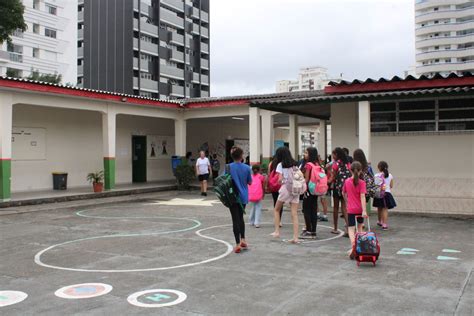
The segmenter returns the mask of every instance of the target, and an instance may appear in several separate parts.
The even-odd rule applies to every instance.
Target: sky
[[[338,77],[342,73],[345,80],[400,76],[411,66],[415,66],[414,7],[414,0],[214,0],[210,0],[210,44],[211,96],[224,96],[275,92],[276,80],[296,79],[300,67],[323,66],[328,68],[330,75]]]

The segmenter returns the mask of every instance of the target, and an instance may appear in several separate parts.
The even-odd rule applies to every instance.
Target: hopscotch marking
[[[29,295],[25,293],[20,291],[10,291],[6,290],[8,291],[0,291],[0,307],[3,307],[16,304],[21,302],[25,300],[28,296]]]
[[[180,291],[169,289],[152,289],[131,294],[127,299],[129,303],[135,306],[147,308],[155,308],[166,307],[175,305],[179,304],[183,302],[187,299],[187,295]],[[155,302],[153,303],[145,303],[140,301],[139,299],[146,295],[148,296],[144,297],[146,299]],[[160,302],[168,300],[172,297],[166,294],[173,294],[177,297],[175,300],[161,303]],[[147,295],[152,293],[153,295]]]
[[[105,295],[112,291],[113,287],[111,285],[100,283],[84,283],[82,284],[78,284],[66,286],[59,289],[54,293],[58,297],[66,299],[84,299],[96,297],[100,296]]]
[[[452,249],[443,249],[442,252],[445,253],[461,253],[461,251]]]
[[[416,255],[419,250],[412,248],[404,248],[400,249],[397,253],[399,255]]]
[[[438,255],[437,260],[444,261],[452,261],[459,260],[459,258],[453,257],[443,256],[439,256]]]

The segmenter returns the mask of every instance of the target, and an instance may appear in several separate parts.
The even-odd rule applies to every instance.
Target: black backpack
[[[335,188],[340,192],[342,192],[345,180],[351,177],[351,173],[346,164],[341,162],[342,163],[338,163],[338,172],[335,179]]]
[[[222,202],[224,206],[229,207],[234,204],[241,204],[238,191],[235,186],[234,182],[230,173],[230,166],[226,164],[226,172],[222,175],[217,177],[214,182],[213,187],[214,187],[214,191],[218,199]]]

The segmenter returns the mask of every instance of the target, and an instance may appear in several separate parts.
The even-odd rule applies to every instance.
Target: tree
[[[11,44],[11,35],[17,30],[26,31],[27,27],[23,17],[24,11],[24,7],[20,0],[0,0],[0,44],[6,41]]]
[[[40,74],[38,70],[33,70],[32,68],[30,76],[27,77],[27,79],[35,81],[39,81],[57,84],[61,83],[62,77],[60,74]]]

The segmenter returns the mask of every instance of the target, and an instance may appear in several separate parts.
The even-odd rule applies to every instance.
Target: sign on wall
[[[147,135],[147,159],[164,159],[169,158],[175,154],[175,138],[176,137],[172,136]]]
[[[46,160],[46,128],[36,128],[16,127],[12,127],[12,160]]]

